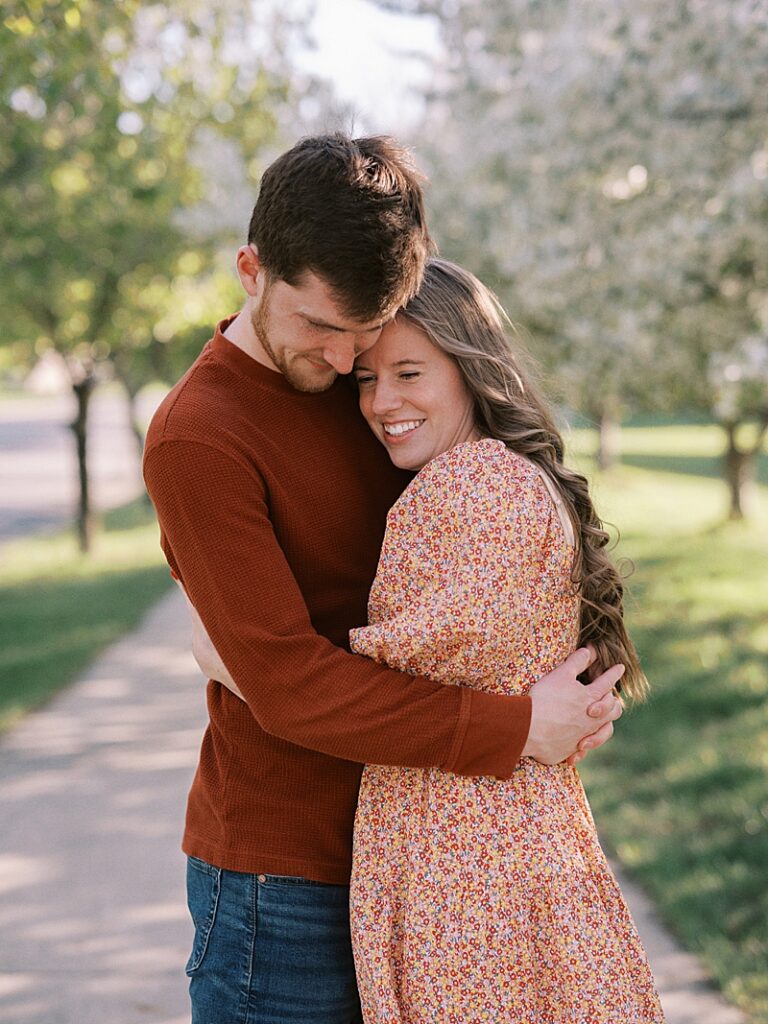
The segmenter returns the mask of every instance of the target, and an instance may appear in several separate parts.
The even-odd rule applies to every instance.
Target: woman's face
[[[434,345],[423,331],[401,316],[384,327],[376,343],[356,359],[354,370],[359,389],[361,411],[378,439],[384,444],[394,464],[404,469],[419,470],[433,458],[461,442],[480,438],[474,422],[474,403],[453,360]]]

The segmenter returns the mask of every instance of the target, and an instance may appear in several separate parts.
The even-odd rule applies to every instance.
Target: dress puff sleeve
[[[434,459],[419,472],[390,512],[378,569],[369,600],[369,625],[350,631],[352,649],[388,666],[446,683],[464,684],[498,693],[522,693],[533,680],[525,670],[537,615],[537,579],[552,520],[552,501],[537,468],[495,439],[463,443]]]

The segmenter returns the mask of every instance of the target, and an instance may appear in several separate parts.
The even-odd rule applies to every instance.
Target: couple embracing
[[[334,135],[303,139],[265,172],[237,268],[246,296],[241,312],[218,325],[214,337],[158,410],[148,435],[144,469],[170,567],[191,602],[196,656],[208,675],[209,722],[189,798],[183,846],[195,936],[188,967],[193,1024],[652,1024],[663,1018],[639,938],[602,852],[575,765],[585,752],[608,740],[621,709],[617,683],[628,697],[642,697],[646,684],[622,619],[622,581],[604,550],[607,539],[583,478],[567,468],[551,413],[522,368],[495,297],[467,271],[431,255],[419,177],[395,142]]]

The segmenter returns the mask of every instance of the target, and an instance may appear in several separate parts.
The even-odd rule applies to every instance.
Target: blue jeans
[[[331,885],[288,876],[258,875],[222,870],[190,856],[187,867],[188,904],[195,927],[194,947],[186,968],[190,981],[192,1024],[362,1024],[356,985],[349,929],[349,887]]]

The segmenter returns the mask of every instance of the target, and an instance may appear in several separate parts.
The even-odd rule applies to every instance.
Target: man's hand
[[[576,678],[586,671],[594,661],[595,653],[592,648],[581,648],[575,652],[561,665],[536,683],[531,689],[532,715],[529,736],[522,754],[546,764],[555,764],[566,760],[574,764],[583,757],[587,750],[597,748],[613,734],[613,723],[622,713],[622,704],[612,690],[625,671],[623,665],[612,666],[585,686]]]

